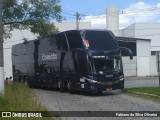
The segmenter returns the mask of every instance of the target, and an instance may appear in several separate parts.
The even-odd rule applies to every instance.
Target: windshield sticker
[[[87,49],[88,48],[90,47],[89,42],[88,40],[84,40],[84,43]]]

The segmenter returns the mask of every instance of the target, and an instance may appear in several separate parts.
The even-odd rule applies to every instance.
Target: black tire
[[[60,92],[65,92],[65,85],[63,80],[58,80],[58,87],[59,85]]]
[[[31,77],[27,77],[24,84],[28,86],[29,88],[33,88],[36,87],[34,83],[33,85],[33,79]]]
[[[30,88],[34,88],[33,84],[32,86],[29,80],[27,80],[25,84]]]
[[[68,82],[68,90],[70,94],[74,94],[73,85],[72,81],[70,79]]]
[[[96,93],[101,94],[102,94],[102,91],[99,91]]]

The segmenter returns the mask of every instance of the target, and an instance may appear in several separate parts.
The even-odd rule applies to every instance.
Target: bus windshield
[[[102,58],[94,58],[93,60],[94,66],[93,64],[94,68],[94,74],[109,75],[110,75],[116,72],[117,74],[117,72],[121,72],[122,70],[122,61],[121,57],[116,57],[108,59]]]
[[[118,49],[119,46],[117,41],[116,41],[115,37],[112,32],[108,31],[101,31],[87,30],[89,31],[84,31],[83,35],[82,33],[83,42],[85,46],[87,49],[96,50],[111,50]]]

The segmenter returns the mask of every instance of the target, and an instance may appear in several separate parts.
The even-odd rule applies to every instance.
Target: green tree
[[[59,4],[60,0],[3,0],[3,19],[2,17],[4,31],[4,35],[5,37],[9,37],[10,35],[10,30],[17,29],[30,29],[31,31],[32,32],[39,35],[40,36],[44,36],[52,34],[56,32],[57,32],[57,28],[54,26],[53,22],[56,21],[62,21],[61,10],[62,12],[61,7]]]

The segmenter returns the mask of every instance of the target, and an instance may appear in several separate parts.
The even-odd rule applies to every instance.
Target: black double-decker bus
[[[27,42],[26,44],[22,43],[13,46],[12,51],[13,73],[19,72],[19,78],[25,79],[28,85],[32,87],[37,86],[59,88],[61,92],[68,90],[71,94],[75,91],[97,92],[100,93],[103,91],[122,89],[124,88],[124,78],[122,60],[121,51],[127,52],[131,59],[133,58],[131,49],[125,48],[121,48],[118,43],[114,35],[111,31],[103,30],[70,30],[68,31],[62,32],[49,36],[31,41]]]

